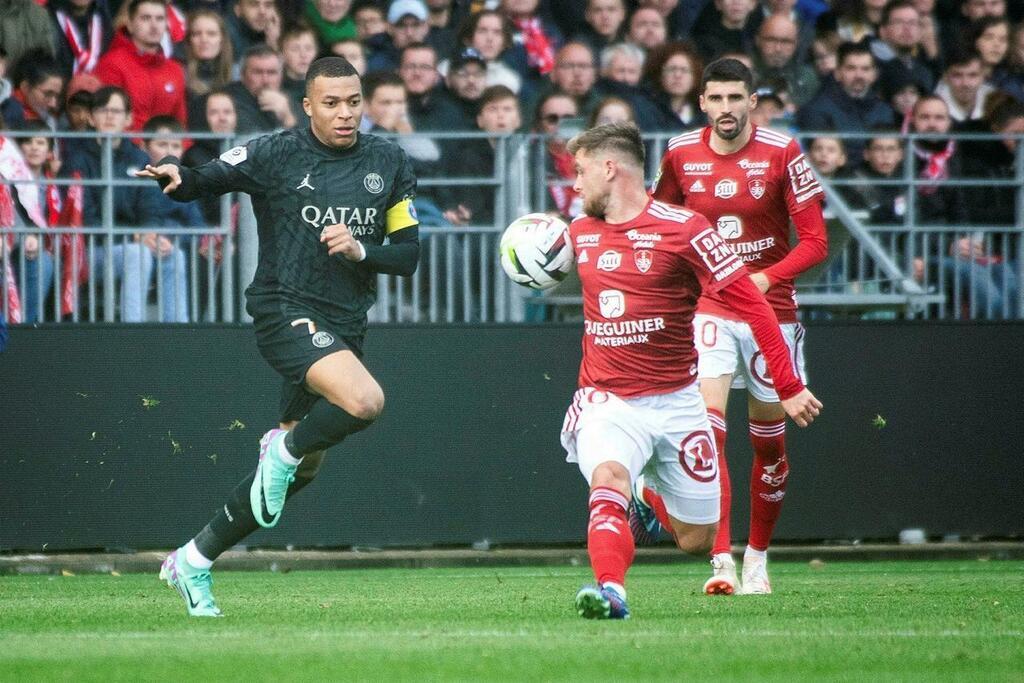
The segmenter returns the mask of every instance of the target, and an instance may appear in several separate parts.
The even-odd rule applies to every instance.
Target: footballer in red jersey
[[[737,60],[724,59],[711,63],[703,73],[700,103],[711,125],[672,138],[652,192],[655,199],[676,204],[704,214],[747,267],[753,280],[775,311],[799,376],[804,378],[803,327],[797,322],[794,278],[827,257],[827,240],[822,208],[822,188],[797,142],[784,134],[750,124],[749,113],[757,106],[750,71]],[[713,575],[704,586],[708,594],[771,593],[766,568],[767,550],[783,501],[789,469],[785,448],[785,412],[780,403],[779,383],[765,364],[763,351],[752,332],[718,292],[706,291],[700,299],[694,324],[701,389],[716,437],[722,491],[720,525],[712,552]],[[726,432],[725,411],[730,387],[749,389],[749,433],[754,450],[749,541],[744,557],[742,586],[738,583],[730,546],[730,517],[731,491],[724,449]],[[634,511],[655,528],[652,511],[640,506]],[[790,247],[790,221],[794,224],[799,243]]]
[[[812,421],[822,406],[795,374],[790,355],[773,312],[750,279],[744,265],[705,218],[698,213],[651,199],[643,186],[644,149],[638,129],[633,124],[609,124],[588,130],[569,142],[576,173],[574,189],[582,199],[584,213],[568,227],[583,292],[585,325],[579,387],[567,412],[561,437],[570,462],[576,462],[590,485],[588,551],[598,585],[584,587],[576,595],[577,612],[588,618],[627,618],[625,582],[635,547],[627,516],[633,484],[644,471],[651,489],[657,492],[667,526],[681,550],[705,554],[713,545],[719,513],[718,464],[710,422],[698,388],[692,321],[699,297],[714,291],[750,328],[763,349],[786,411],[802,426]]]

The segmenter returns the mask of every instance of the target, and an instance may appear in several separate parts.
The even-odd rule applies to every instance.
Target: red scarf
[[[913,146],[915,155],[919,159],[926,161],[920,177],[927,180],[940,181],[948,179],[948,163],[955,151],[955,141],[949,140],[944,150],[933,152],[923,149],[916,145]],[[919,190],[922,195],[932,195],[938,190],[938,182],[933,185],[920,186]]]
[[[24,112],[24,117],[26,121],[38,121],[43,120],[39,114],[28,103],[20,89],[15,89],[12,94],[11,97],[20,103]]]
[[[549,37],[544,33],[540,19],[536,17],[513,20],[515,25],[522,34],[529,65],[537,69],[541,75],[546,75],[554,69],[554,49]]]
[[[573,205],[578,203],[578,196],[571,184],[552,182],[548,187],[558,212],[564,216],[571,218],[579,213],[579,207]],[[566,150],[564,146],[556,148],[549,144],[548,152],[551,156],[556,173],[556,180],[569,180],[575,178],[575,160],[573,155]]]
[[[57,11],[55,14],[57,22],[67,41],[74,58],[72,74],[91,73],[94,69],[102,52],[103,30],[102,21],[98,11],[94,11],[90,20],[88,40],[88,47],[79,32],[76,24],[64,11]]]
[[[89,270],[84,235],[79,232],[67,232],[60,235],[57,248],[62,268],[61,281],[61,303],[62,315],[69,315],[78,308],[79,285],[88,281]],[[71,185],[68,189],[66,199],[62,202],[56,186],[47,186],[47,211],[50,227],[81,227],[83,223],[83,185]],[[81,174],[77,171],[72,174],[73,179],[81,179]]]
[[[167,30],[161,39],[161,44],[165,57],[170,58],[173,56],[173,49],[175,44],[179,43],[185,38],[187,31],[187,20],[185,14],[173,4],[169,2],[166,4],[167,12]]]
[[[10,254],[14,245],[14,236],[11,232],[0,236],[0,267],[4,274],[4,280],[0,286],[6,295],[7,313],[7,322],[16,324],[22,322],[22,314],[20,297],[10,258]],[[0,229],[13,227],[15,223],[13,198],[8,185],[0,185]],[[0,300],[0,311],[3,307],[3,302]]]

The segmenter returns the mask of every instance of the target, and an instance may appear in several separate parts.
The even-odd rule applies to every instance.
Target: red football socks
[[[767,550],[780,512],[785,494],[789,468],[785,452],[785,420],[767,422],[750,420],[750,438],[754,452],[750,491],[751,501],[750,535],[748,545],[753,549],[761,551]]]
[[[625,575],[632,563],[635,552],[634,540],[628,522],[627,513],[628,499],[615,489],[604,487],[594,487],[591,492],[589,502],[590,516],[588,530],[588,551],[595,577],[600,585],[610,582],[620,585],[625,585]]]
[[[727,433],[726,428],[725,416],[719,411],[714,409],[708,409],[708,418],[712,428],[717,452],[721,495],[719,524],[711,555],[731,552],[730,516],[731,504],[731,486],[725,451]]]

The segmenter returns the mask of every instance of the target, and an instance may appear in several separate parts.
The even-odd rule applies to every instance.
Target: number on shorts
[[[296,327],[300,325],[305,324],[310,335],[314,335],[317,331],[316,324],[311,319],[307,318],[302,318],[291,321],[291,327]]]
[[[693,432],[680,445],[679,460],[685,472],[693,479],[700,482],[709,482],[715,479],[718,470],[716,449],[710,433],[705,432]]]
[[[701,342],[706,347],[714,347],[717,342],[717,324],[712,321],[705,321],[701,327]]]

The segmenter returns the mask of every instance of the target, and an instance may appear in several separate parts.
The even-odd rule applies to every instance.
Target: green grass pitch
[[[626,622],[584,621],[572,611],[573,593],[591,577],[587,567],[355,570],[278,573],[222,572],[215,574],[215,592],[226,619],[187,619],[180,598],[152,575],[0,576],[0,680],[196,680],[640,680],[888,680],[1024,681],[1024,561],[827,563],[822,566],[777,562],[771,566],[774,596],[705,597],[699,592],[706,575],[704,563],[635,566],[628,585],[633,618]]]

